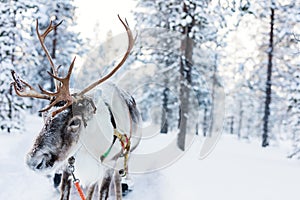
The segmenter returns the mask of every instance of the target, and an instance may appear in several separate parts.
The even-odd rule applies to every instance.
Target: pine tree
[[[262,146],[265,147],[269,145],[268,137],[269,128],[268,130],[269,117],[270,113],[271,93],[272,79],[271,81],[272,73],[273,62],[274,42],[274,38],[273,40],[274,34],[274,23],[275,13],[274,2],[272,2],[272,4],[270,7],[270,28],[269,41],[268,58],[266,87],[266,97],[265,104],[264,119],[263,117],[264,122],[263,127],[262,142]]]
[[[142,31],[139,35],[141,39],[141,47],[137,53],[137,60],[146,63],[152,63],[157,67],[155,76],[151,79],[160,85],[156,87],[156,89],[151,91],[151,93],[147,92],[144,96],[145,100],[140,102],[142,103],[148,101],[150,97],[154,103],[155,102],[156,106],[161,108],[161,116],[156,118],[160,119],[160,133],[166,133],[177,127],[178,116],[175,110],[179,109],[174,107],[177,100],[173,97],[177,95],[176,81],[178,83],[178,76],[176,71],[179,60],[179,46],[176,44],[179,39],[180,35],[170,31],[169,15],[170,11],[170,2],[158,0],[149,0],[147,1],[140,1],[135,12],[135,17],[137,21],[137,29]],[[160,99],[160,104],[157,105],[157,99]],[[148,40],[147,37],[153,38],[154,40]],[[151,102],[150,108],[155,105]],[[148,27],[152,27],[152,29],[148,29]],[[148,57],[144,55],[149,55]]]
[[[299,160],[300,156],[300,94],[300,75],[299,70],[295,70],[293,74],[294,79],[292,79],[293,82],[291,86],[291,92],[289,100],[290,104],[288,108],[288,112],[290,116],[289,120],[289,124],[291,127],[291,131],[293,143],[293,147],[292,152],[289,156],[290,158],[296,156]]]
[[[284,80],[294,80],[293,73],[289,73],[297,67],[295,54],[297,51],[296,42],[292,38],[292,31],[295,24],[299,23],[299,19],[295,18],[295,17],[299,11],[299,6],[296,1],[284,2],[272,0],[273,1],[267,1],[269,10],[269,12],[265,11],[265,6],[259,9],[262,22],[266,24],[264,28],[268,25],[268,29],[260,29],[265,31],[269,29],[268,38],[268,45],[262,40],[261,50],[263,50],[266,58],[263,63],[266,63],[267,71],[266,77],[265,102],[264,115],[263,119],[264,123],[263,122],[262,147],[268,146],[270,139],[279,139],[280,135],[276,134],[280,124],[282,124],[282,119],[286,118],[286,113],[281,110],[285,110],[283,102],[286,104],[290,104],[288,99],[285,97],[290,93],[286,89],[289,85],[289,81]],[[262,31],[261,35],[265,35]],[[269,21],[264,20],[269,18]]]
[[[180,103],[179,124],[180,122],[178,138],[177,142],[178,146],[181,150],[185,150],[185,140],[187,132],[188,127],[191,127],[188,124],[191,119],[192,115],[190,113],[191,99],[192,77],[193,65],[195,65],[194,60],[193,53],[194,55],[195,42],[202,43],[202,44],[210,40],[214,40],[216,36],[215,28],[212,27],[209,21],[208,6],[209,8],[209,1],[196,1],[189,0],[183,1],[177,3],[173,0],[170,22],[172,28],[182,33],[183,37],[181,41],[181,54],[179,66],[180,81],[180,85],[179,98]]]
[[[28,100],[26,104],[25,100],[17,97],[10,86],[11,78],[10,70],[15,70],[19,72],[21,76],[28,76],[28,70],[22,68],[27,67],[29,63],[35,63],[37,58],[33,57],[35,53],[31,47],[29,38],[30,32],[28,29],[30,22],[30,15],[36,10],[36,6],[34,2],[24,1],[8,0],[6,1],[1,1],[0,4],[1,15],[0,20],[1,27],[0,32],[0,41],[1,39],[0,54],[1,73],[0,80],[0,119],[1,117],[0,126],[0,130],[10,133],[13,132],[20,132],[23,128],[23,114],[22,110],[28,106]],[[27,52],[32,52],[28,57]]]
[[[289,104],[287,97],[291,92],[285,88],[290,88],[290,82],[293,78],[291,74],[297,63],[295,54],[297,48],[297,44],[293,38],[292,31],[298,20],[296,17],[299,7],[295,1],[284,2],[282,1],[273,1],[273,6],[269,0],[263,2],[253,2],[249,1],[242,6],[235,4],[236,8],[229,6],[235,11],[236,15],[241,11],[241,18],[235,26],[237,31],[234,30],[229,33],[230,41],[234,40],[234,45],[231,45],[230,51],[225,50],[229,59],[223,59],[222,63],[226,68],[227,74],[233,75],[227,81],[238,83],[233,85],[233,88],[227,93],[233,98],[228,98],[231,109],[227,109],[231,114],[234,124],[233,128],[236,133],[242,137],[249,138],[252,136],[262,138],[263,134],[267,142],[278,139],[289,138],[291,135],[280,131],[290,126],[286,119],[288,114],[284,112]],[[270,22],[271,8],[274,9],[273,45],[274,44],[272,55],[272,71],[271,82],[267,80],[268,56],[271,52],[270,43]],[[272,100],[268,107],[269,111],[265,112],[266,94],[268,84],[272,84],[272,91],[268,98]],[[249,42],[244,44],[239,38],[244,38],[249,36]],[[248,34],[243,34],[246,29]],[[269,112],[268,118],[264,117]],[[264,118],[265,120],[265,129],[264,126]],[[263,133],[267,130],[267,134]]]
[[[179,33],[164,31],[153,31],[156,38],[156,44],[151,46],[151,60],[156,66],[160,66],[155,81],[165,85],[164,89],[155,91],[160,92],[161,98],[161,106],[165,112],[161,112],[161,131],[165,133],[168,128],[172,127],[171,123],[178,122],[175,127],[179,126],[178,147],[184,150],[185,146],[185,136],[187,132],[194,132],[195,128],[199,126],[199,107],[202,109],[206,116],[200,119],[207,121],[205,126],[208,126],[209,112],[211,102],[209,99],[210,94],[204,86],[206,71],[212,71],[213,59],[207,61],[207,57],[216,58],[209,53],[203,56],[204,49],[200,54],[198,49],[202,49],[205,43],[216,39],[216,28],[213,27],[208,7],[209,1],[180,1],[172,0],[168,1],[155,0],[141,1],[136,12],[137,25],[139,28],[148,27],[158,27],[173,30]],[[177,101],[174,105],[174,98],[168,95],[174,93]],[[162,46],[165,52],[159,51]],[[152,95],[152,97],[157,97],[157,95]],[[205,102],[205,106],[201,105]],[[178,106],[176,111],[175,106]],[[200,100],[204,98],[207,100]]]

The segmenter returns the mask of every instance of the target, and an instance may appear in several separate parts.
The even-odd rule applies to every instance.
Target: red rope
[[[76,180],[75,179],[74,184],[81,198],[81,200],[86,200],[86,199],[82,190],[79,184],[79,180]]]

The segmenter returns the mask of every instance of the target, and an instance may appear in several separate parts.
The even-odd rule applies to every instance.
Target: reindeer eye
[[[70,126],[80,126],[81,123],[80,119],[75,119],[71,121]]]

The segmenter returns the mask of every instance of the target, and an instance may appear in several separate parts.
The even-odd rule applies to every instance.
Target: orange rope
[[[81,198],[81,200],[86,200],[86,199],[82,190],[79,184],[79,180],[76,180],[75,179],[74,184]]]

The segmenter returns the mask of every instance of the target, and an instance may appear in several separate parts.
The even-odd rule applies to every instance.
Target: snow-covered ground
[[[285,151],[281,148],[277,147],[261,148],[259,143],[248,143],[244,141],[239,141],[234,136],[223,135],[213,151],[206,159],[202,160],[198,159],[201,146],[201,141],[198,137],[191,147],[183,157],[173,164],[166,168],[153,173],[142,174],[133,176],[135,184],[134,191],[128,194],[124,199],[129,200],[181,200],[185,199],[192,200],[197,200],[201,199],[210,200],[230,199],[231,200],[280,200],[285,199],[292,200],[296,200],[300,199],[299,187],[300,187],[300,161],[286,159]],[[27,120],[29,129],[27,133],[16,135],[0,135],[0,200],[8,199],[13,200],[47,200],[58,199],[58,191],[53,189],[51,181],[45,177],[31,171],[25,166],[24,157],[30,147],[35,136],[40,128],[39,119],[31,117]],[[78,197],[73,197],[72,200],[79,199]],[[158,137],[169,137],[162,135]]]

